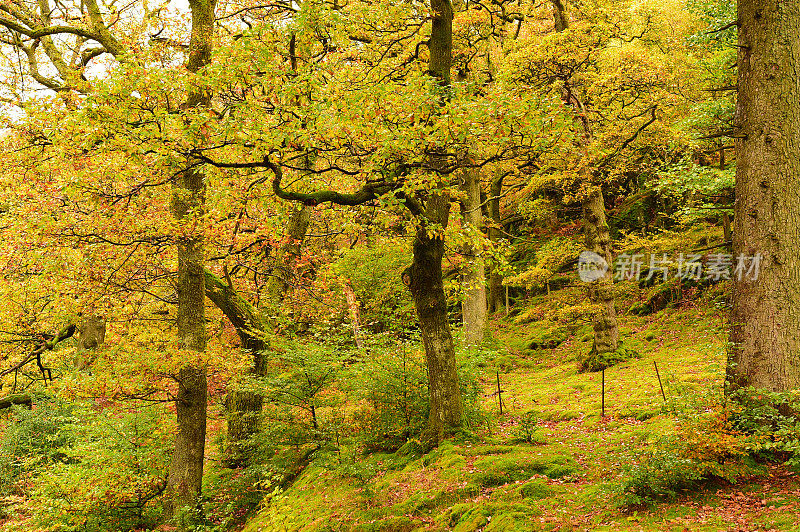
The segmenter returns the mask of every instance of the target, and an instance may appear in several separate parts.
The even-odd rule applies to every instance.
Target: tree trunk
[[[272,275],[269,280],[266,289],[266,295],[270,304],[278,304],[289,288],[293,275],[293,269],[300,255],[303,241],[310,223],[310,214],[308,208],[303,205],[295,205],[289,221],[284,239],[276,254],[272,269]]]
[[[203,471],[206,431],[207,381],[205,366],[184,366],[178,373],[179,388],[176,401],[178,432],[176,436],[175,448],[170,465],[167,482],[165,509],[167,516],[174,516],[176,512],[182,508],[194,506],[201,491]]]
[[[206,296],[219,308],[234,327],[242,343],[243,348],[254,354],[254,368],[258,371],[263,365],[263,352],[269,347],[265,336],[266,324],[254,306],[220,278],[207,270],[204,270]]]
[[[188,361],[178,372],[178,393],[176,398],[177,430],[174,453],[170,464],[165,495],[165,515],[171,519],[180,508],[194,505],[201,491],[205,448],[207,397],[206,365],[200,360],[206,347],[205,308],[205,282],[203,237],[202,230],[188,230],[180,236],[177,247],[178,265],[177,286],[178,298],[177,329],[179,341],[183,348],[199,353],[196,360]],[[205,199],[205,180],[201,169],[191,166],[174,179],[171,207],[174,216],[185,229],[194,226],[203,214]],[[215,0],[190,0],[192,24],[187,70],[197,72],[210,63],[213,38]],[[207,107],[210,102],[210,92],[199,86],[191,90],[183,108]]]
[[[429,385],[429,421],[422,438],[428,446],[434,446],[460,427],[462,422],[462,407],[453,340],[447,314],[447,303],[442,280],[442,261],[444,253],[443,233],[431,235],[429,230],[443,231],[449,221],[450,195],[442,192],[433,192],[428,197],[423,212],[419,213],[413,249],[413,264],[404,273],[404,279],[411,291],[419,321],[425,351]],[[436,78],[443,91],[439,96],[443,103],[447,100],[451,80],[453,8],[449,0],[431,0],[432,19],[431,36],[428,42],[429,52],[429,74]],[[438,174],[447,162],[444,154],[434,153],[428,157],[431,169]],[[440,177],[436,187],[445,187]]]
[[[426,357],[430,400],[428,425],[422,437],[428,446],[434,446],[460,427],[462,420],[462,408],[454,346],[447,314],[447,303],[442,280],[442,261],[444,253],[444,241],[441,235],[430,237],[426,223],[420,223],[417,228],[413,248],[413,264],[404,273],[404,281],[411,291],[419,321]],[[426,219],[445,227],[449,216],[450,200],[447,195],[436,194],[427,201]]]
[[[752,386],[773,391],[784,391],[800,387],[800,261],[796,255],[800,245],[800,122],[800,88],[797,81],[800,76],[800,7],[797,3],[774,0],[738,0],[739,35],[738,80],[738,98],[735,122],[738,128],[735,145],[737,161],[736,197],[733,236],[734,266],[740,256],[751,257],[762,254],[757,280],[734,274],[733,305],[731,316],[731,349],[728,368],[729,385],[733,387]]]
[[[264,375],[266,362],[265,353],[269,346],[266,337],[266,325],[257,311],[249,302],[217,276],[206,270],[205,274],[206,284],[206,295],[223,313],[235,328],[244,348],[252,354],[252,365],[248,371],[248,375]],[[232,389],[226,398],[227,428],[227,446],[223,460],[226,466],[232,468],[244,466],[248,454],[247,439],[256,432],[263,403],[262,395],[255,392]]]
[[[106,331],[106,320],[101,316],[91,314],[82,320],[79,329],[78,346],[75,357],[75,365],[78,370],[85,370],[93,364],[97,356],[94,350],[104,343]]]
[[[266,353],[269,346],[266,336],[267,325],[256,308],[220,278],[206,270],[206,295],[225,315],[234,327],[241,340],[243,348],[251,352],[253,363],[247,375],[266,376]],[[263,396],[257,392],[232,389],[226,399],[227,421],[227,447],[225,451],[224,463],[229,468],[241,467],[245,464],[249,451],[247,440],[257,431],[259,418],[263,405]],[[306,206],[298,206],[293,212],[288,224],[285,238],[277,252],[272,275],[266,288],[269,304],[277,304],[290,286],[291,270],[297,259],[310,222],[310,215]]]
[[[347,280],[342,281],[342,285],[351,319],[355,345],[360,349],[364,348],[360,324],[360,311],[358,299],[352,287]]]
[[[606,261],[608,269],[603,276],[589,284],[588,295],[591,302],[599,307],[594,313],[593,318],[594,340],[592,350],[594,354],[612,352],[618,350],[619,334],[613,291],[613,281],[611,241],[602,189],[599,185],[594,184],[592,167],[584,167],[582,171],[588,190],[582,202],[583,218],[587,250],[596,253]],[[578,147],[583,153],[585,165],[590,163],[589,147],[593,134],[590,122],[586,116],[579,98],[569,87],[571,80],[566,79],[562,91],[562,98],[565,104],[572,107],[575,113],[575,127],[583,133]],[[560,32],[568,28],[568,20],[562,0],[551,0],[554,11],[555,31]]]
[[[467,244],[462,251],[463,257],[465,262],[462,271],[463,285],[465,289],[465,297],[462,307],[465,340],[465,345],[472,346],[480,344],[484,339],[486,330],[487,314],[487,304],[485,274],[485,262],[481,251],[478,246]],[[483,217],[481,209],[481,184],[479,171],[474,169],[467,169],[463,175],[466,198],[463,202],[463,214],[464,228],[469,229],[476,235],[480,233],[483,223]]]
[[[502,191],[504,176],[505,175],[501,173],[493,179],[491,186],[489,202],[488,202],[491,221],[491,225],[488,230],[489,239],[494,243],[498,242],[502,234],[502,222],[500,208],[500,198]],[[493,270],[490,272],[489,291],[489,312],[498,312],[503,306],[504,297],[503,276]]]
[[[613,274],[610,266],[604,276],[599,279],[589,283],[589,297],[592,303],[600,307],[593,316],[594,340],[592,351],[596,353],[604,353],[616,351],[618,347],[619,335],[613,292]],[[594,252],[604,259],[609,266],[612,264],[612,256],[609,229],[606,219],[605,205],[601,189],[595,186],[591,188],[583,203],[583,216],[587,250]]]
[[[201,489],[204,459],[206,424],[207,393],[205,364],[200,360],[189,360],[178,371],[178,393],[176,398],[177,428],[175,447],[168,475],[165,504],[166,513],[170,518],[180,508],[193,505]],[[190,232],[181,237],[178,244],[178,270],[177,283],[178,301],[177,324],[179,341],[183,348],[198,352],[197,359],[206,348],[204,259],[202,233]],[[179,177],[174,186],[172,205],[176,218],[184,222],[201,214],[203,206],[204,184],[203,175],[194,170],[187,170]]]

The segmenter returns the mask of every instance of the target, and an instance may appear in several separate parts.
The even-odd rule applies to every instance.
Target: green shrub
[[[751,452],[769,459],[785,462],[794,469],[800,467],[800,422],[794,413],[800,411],[800,395],[795,391],[778,393],[748,387],[738,389],[731,397],[737,407],[731,417],[734,428],[749,436],[747,449]]]
[[[63,461],[68,457],[65,453],[75,442],[75,433],[71,429],[77,418],[75,414],[76,407],[68,402],[44,396],[34,396],[34,408],[19,406],[13,406],[13,420],[7,427],[0,443],[0,494],[7,495],[15,490],[15,484],[27,474],[35,474],[38,470]]]
[[[514,437],[516,441],[532,444],[536,442],[536,432],[538,428],[539,420],[538,412],[530,411],[522,414],[518,419],[518,424],[515,430]]]
[[[426,424],[428,413],[428,386],[423,357],[408,342],[394,342],[388,345],[375,345],[371,347],[369,357],[348,369],[347,382],[349,392],[353,397],[361,399],[364,406],[357,412],[356,427],[360,438],[370,450],[394,451],[400,448],[411,438],[417,438]]]
[[[412,261],[410,246],[404,241],[387,241],[389,242],[374,243],[369,246],[358,246],[343,253],[333,266],[333,271],[339,276],[349,281],[359,301],[363,325],[372,332],[405,331],[415,327],[417,322],[412,299],[409,291],[401,282],[401,273]]]
[[[161,513],[160,497],[165,487],[169,452],[172,442],[169,430],[160,423],[164,415],[153,408],[122,410],[110,407],[100,409],[79,408],[76,404],[71,420],[62,429],[70,433],[60,451],[64,458],[38,471],[25,503],[34,523],[44,528],[68,531],[99,532],[151,528],[159,521]]]
[[[661,444],[647,449],[643,452],[626,457],[621,468],[623,478],[617,486],[617,490],[620,497],[619,502],[621,506],[637,505],[663,499],[673,499],[683,490],[690,488],[706,478],[704,471],[693,460],[683,457],[674,446],[675,440],[668,440],[669,444]]]
[[[719,383],[697,389],[667,381],[671,388],[678,387],[677,393],[673,393],[666,408],[676,419],[676,433],[661,438],[645,449],[623,458],[622,479],[615,488],[619,497],[618,501],[622,506],[637,505],[665,499],[674,499],[680,492],[694,488],[706,480],[717,478],[732,482],[757,470],[747,454],[754,440],[740,429],[746,418],[739,417],[739,427],[733,420],[739,408],[733,403],[727,400],[721,389],[723,380],[721,376],[713,382]],[[712,368],[712,373],[720,374],[721,368]]]

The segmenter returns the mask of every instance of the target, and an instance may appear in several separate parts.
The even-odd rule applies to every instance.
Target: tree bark
[[[553,7],[554,25],[557,32],[564,31],[568,26],[568,20],[566,15],[566,11],[562,0],[551,0]]]
[[[10,408],[15,405],[23,405],[31,407],[32,403],[32,397],[28,394],[13,394],[0,399],[0,410],[6,409]]]
[[[738,0],[739,38],[738,73],[738,98],[735,123],[738,129],[735,144],[737,168],[733,247],[735,257],[762,255],[758,279],[734,275],[730,338],[732,346],[728,366],[729,390],[744,386],[752,386],[773,391],[791,390],[800,386],[800,260],[796,255],[800,247],[800,90],[797,80],[800,75],[800,4],[775,0]]]
[[[220,278],[206,270],[206,295],[225,315],[237,331],[243,347],[252,354],[253,363],[247,375],[266,376],[266,353],[269,347],[266,336],[267,324],[256,308]],[[227,422],[227,446],[224,459],[226,467],[235,468],[245,465],[249,451],[247,440],[257,431],[259,418],[263,405],[263,397],[260,393],[233,389],[226,398]],[[269,304],[277,304],[290,287],[291,271],[298,258],[310,221],[310,214],[306,206],[298,206],[293,212],[288,224],[285,237],[277,252],[273,267],[273,275],[270,279],[265,290]]]
[[[263,366],[263,353],[269,346],[265,336],[266,324],[255,307],[220,278],[207,270],[204,270],[206,296],[219,308],[234,327],[242,343],[242,347],[252,353],[254,358],[254,367],[257,373]]]
[[[171,517],[180,508],[193,505],[201,489],[204,460],[207,398],[206,370],[204,362],[193,360],[185,363],[179,370],[177,378],[178,392],[176,397],[177,429],[175,448],[169,470],[166,492],[165,507],[167,516]],[[191,233],[182,236],[178,244],[178,275],[177,280],[178,302],[177,325],[179,341],[183,348],[200,353],[205,352],[206,342],[205,317],[205,293],[203,239],[201,233]],[[183,221],[198,214],[203,204],[204,185],[203,176],[194,170],[183,172],[176,184],[172,204],[176,218]]]
[[[78,370],[83,370],[89,367],[94,363],[96,356],[94,349],[104,343],[106,331],[106,320],[102,316],[94,315],[90,315],[83,319],[79,328],[78,349],[76,350],[75,365]]]
[[[478,345],[484,340],[487,320],[487,304],[485,270],[485,262],[482,252],[477,245],[466,244],[462,251],[464,262],[462,270],[462,281],[465,288],[465,297],[462,307],[462,311],[465,345],[470,346]],[[481,209],[481,183],[479,170],[468,169],[463,174],[466,197],[462,204],[463,208],[462,216],[465,229],[470,228],[476,234],[481,230],[483,223],[483,215]]]
[[[205,279],[203,237],[202,230],[196,228],[203,213],[205,202],[205,180],[201,169],[192,166],[174,179],[171,206],[173,215],[186,230],[179,238],[177,247],[178,265],[177,286],[178,298],[177,329],[179,341],[184,348],[198,353],[197,359],[189,361],[178,370],[178,392],[176,397],[177,427],[175,447],[169,469],[165,494],[165,515],[171,519],[180,508],[194,505],[201,491],[205,448],[207,399],[207,380],[205,363],[199,360],[206,347],[205,308]],[[210,63],[213,39],[215,0],[190,0],[192,24],[187,70],[197,72]],[[191,90],[183,107],[187,109],[209,106],[210,94],[207,89],[199,87]]]
[[[610,267],[602,278],[589,283],[589,300],[600,308],[593,316],[594,341],[592,351],[596,353],[614,352],[618,349],[619,333],[613,291],[613,275]],[[611,243],[603,196],[601,188],[596,186],[591,188],[583,202],[583,213],[586,249],[600,255],[611,266],[612,260]]]
[[[490,191],[490,197],[488,202],[489,208],[489,212],[492,223],[488,230],[488,234],[490,241],[494,243],[498,242],[502,234],[502,222],[500,208],[500,198],[502,191],[504,176],[505,175],[501,173],[492,180]],[[504,289],[503,286],[503,277],[495,271],[491,271],[489,279],[489,312],[498,312],[504,305],[503,300]]]
[[[454,344],[447,314],[447,303],[442,280],[442,261],[444,254],[444,242],[443,231],[449,221],[450,205],[450,195],[444,192],[432,191],[426,201],[424,212],[419,213],[413,249],[413,263],[404,273],[404,280],[411,291],[420,324],[421,333],[426,355],[430,399],[428,424],[422,437],[427,446],[435,446],[461,426],[463,409],[458,378]],[[431,0],[432,18],[431,36],[428,42],[430,52],[429,74],[437,79],[443,91],[440,97],[445,103],[451,80],[453,9],[450,0]],[[446,164],[446,155],[435,153],[429,156],[430,167],[436,172]],[[436,188],[444,187],[440,176]]]
[[[411,291],[419,321],[426,358],[428,374],[430,406],[428,425],[422,438],[428,446],[435,446],[460,427],[462,420],[462,405],[453,340],[447,314],[447,303],[442,280],[442,261],[444,254],[444,241],[442,235],[430,236],[426,223],[417,226],[413,249],[413,263],[404,273],[403,279]],[[449,218],[450,200],[446,194],[436,194],[428,200],[425,214],[428,220],[445,227]]]

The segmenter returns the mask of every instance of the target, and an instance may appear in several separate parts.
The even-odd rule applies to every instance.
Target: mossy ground
[[[705,484],[697,491],[680,496],[678,500],[635,511],[618,508],[609,486],[619,477],[619,467],[631,451],[674,429],[675,419],[669,406],[683,395],[718,385],[727,336],[719,307],[726,287],[711,287],[699,298],[686,298],[657,313],[643,316],[621,310],[620,323],[625,346],[642,355],[605,370],[605,417],[601,417],[601,373],[578,373],[577,358],[591,348],[591,329],[581,321],[562,328],[548,313],[581,299],[583,287],[576,284],[532,299],[517,317],[494,316],[488,356],[481,366],[486,393],[484,408],[494,413],[486,433],[450,441],[425,456],[375,455],[363,457],[364,464],[373,463],[375,475],[358,480],[312,464],[287,491],[273,498],[245,528],[247,532],[282,530],[382,530],[386,531],[439,530],[469,531],[560,530],[646,531],[799,530],[800,486],[786,469],[771,466],[768,475],[755,475],[734,485],[725,483]],[[532,410],[540,421],[533,444],[519,442],[518,420]],[[622,285],[619,309],[630,308],[639,296],[634,288]],[[500,417],[495,391],[498,372],[503,390],[504,414]],[[658,366],[667,399],[663,397],[654,365]]]

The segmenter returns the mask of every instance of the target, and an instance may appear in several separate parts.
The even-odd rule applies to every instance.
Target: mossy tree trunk
[[[592,317],[594,334],[592,354],[607,353],[617,351],[619,342],[619,332],[613,292],[613,273],[612,268],[613,260],[610,235],[602,189],[594,180],[593,169],[588,166],[582,169],[586,190],[582,202],[582,208],[586,248],[602,257],[609,267],[605,275],[589,284],[588,297],[597,308]],[[563,98],[564,104],[572,107],[575,113],[575,126],[581,135],[578,145],[584,157],[583,165],[588,165],[591,159],[589,155],[590,143],[593,137],[592,128],[578,97],[571,89],[571,78],[564,79]],[[569,24],[563,0],[550,0],[553,7],[555,31],[560,32],[566,30]]]
[[[734,276],[730,338],[732,346],[728,369],[729,384],[733,387],[750,386],[776,391],[785,391],[800,387],[800,260],[797,256],[800,245],[800,91],[800,3],[774,0],[738,0],[739,39],[738,72],[738,98],[735,122],[738,130],[735,145],[737,160],[736,195],[733,235],[734,257],[762,255],[757,281],[750,275]]]
[[[498,242],[502,235],[502,221],[500,207],[500,197],[502,193],[504,174],[500,174],[492,180],[490,191],[490,196],[488,202],[491,224],[488,230],[488,236],[491,242]],[[503,277],[495,271],[491,271],[489,277],[489,299],[488,304],[489,312],[497,312],[504,306],[503,290]]]
[[[462,406],[453,339],[447,313],[447,302],[443,287],[442,274],[442,261],[444,254],[444,229],[448,223],[451,204],[449,193],[433,192],[427,199],[424,212],[420,213],[413,246],[413,262],[408,271],[408,284],[414,300],[426,355],[430,397],[428,425],[423,436],[429,446],[436,445],[462,425]],[[446,99],[451,80],[453,8],[449,0],[431,0],[432,18],[431,36],[428,42],[430,52],[429,73],[437,79],[443,92],[442,97]],[[434,172],[445,166],[446,155],[432,154],[429,163]]]
[[[177,428],[175,447],[169,469],[165,497],[165,515],[171,518],[181,508],[194,505],[201,491],[204,461],[206,429],[207,393],[206,367],[202,355],[206,348],[204,252],[202,230],[187,230],[179,239],[177,248],[178,262],[177,288],[178,296],[177,330],[180,343],[184,348],[198,353],[194,360],[189,360],[177,371],[178,391],[176,398]],[[205,180],[201,169],[191,166],[174,179],[171,207],[174,216],[183,227],[192,227],[203,214],[205,202]],[[215,19],[215,0],[190,0],[192,24],[187,70],[197,72],[210,63]],[[202,88],[194,88],[188,95],[184,108],[204,107],[210,105],[210,93]]]
[[[235,328],[244,349],[250,352],[252,357],[252,364],[248,372],[251,375],[265,375],[265,353],[269,346],[266,337],[266,325],[254,306],[220,278],[206,270],[205,274],[206,284],[206,295],[223,313]],[[232,389],[226,399],[227,421],[227,444],[223,461],[227,467],[239,467],[244,464],[247,454],[246,440],[257,431],[258,420],[263,404],[263,398],[261,394],[251,391]]]
[[[444,240],[441,235],[431,236],[426,225],[422,224],[417,227],[413,248],[413,264],[406,272],[405,279],[411,291],[419,321],[427,364],[430,402],[429,420],[423,438],[428,446],[434,446],[460,427],[462,420],[462,407],[454,345],[447,313],[447,302],[443,287],[442,274],[442,261],[444,254]],[[439,194],[429,199],[426,208],[426,219],[445,228],[449,217],[450,199],[447,195]]]
[[[266,332],[267,324],[260,312],[231,286],[217,276],[206,270],[206,295],[223,313],[235,328],[245,350],[251,352],[252,364],[248,371],[250,376],[266,376],[266,356],[269,346]],[[263,405],[263,395],[255,391],[232,389],[226,399],[227,419],[227,446],[223,460],[228,467],[242,467],[245,463],[249,452],[247,440],[257,431],[259,418]],[[285,237],[275,256],[272,275],[265,290],[268,305],[277,305],[290,287],[293,269],[300,254],[310,221],[309,209],[301,205],[294,209],[287,226]]]
[[[592,353],[609,353],[618,350],[619,332],[613,292],[613,273],[610,266],[604,276],[590,283],[588,290],[589,299],[597,308],[593,315],[594,339]],[[604,259],[609,266],[613,261],[609,228],[607,222],[603,195],[601,188],[596,186],[591,188],[583,202],[583,215],[586,249],[595,253]]]
[[[277,251],[272,267],[272,274],[267,284],[266,291],[266,296],[270,304],[278,304],[291,285],[295,265],[300,256],[302,247],[310,222],[310,211],[305,205],[294,205],[287,227],[284,239]]]
[[[484,340],[487,320],[487,304],[485,270],[486,266],[482,251],[479,245],[468,243],[462,250],[464,265],[462,269],[462,278],[465,289],[465,297],[462,307],[465,345],[470,346],[478,345]],[[481,210],[481,187],[480,172],[476,169],[468,169],[463,173],[465,198],[462,203],[462,217],[465,229],[469,229],[477,236],[481,230],[483,225],[483,214]]]
[[[417,194],[400,191],[406,202],[406,206],[417,219],[412,264],[403,274],[403,280],[411,290],[419,320],[426,357],[429,381],[430,403],[429,421],[423,436],[429,446],[438,444],[443,438],[459,429],[462,423],[462,405],[453,340],[447,313],[447,304],[442,281],[442,261],[444,253],[443,231],[448,222],[451,205],[448,160],[447,152],[440,147],[432,147],[427,156],[427,165],[435,178],[429,189]],[[437,96],[444,105],[450,94],[452,56],[452,37],[453,9],[450,0],[431,0],[431,37],[426,43],[430,51],[428,72],[438,83]],[[341,205],[359,205],[376,199],[385,191],[370,182],[356,193],[342,193],[332,190],[321,190],[311,193],[290,192],[282,187],[283,172],[280,166],[266,159],[264,165],[274,173],[273,190],[279,198],[311,205],[332,202]]]

